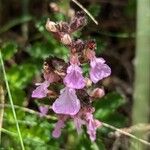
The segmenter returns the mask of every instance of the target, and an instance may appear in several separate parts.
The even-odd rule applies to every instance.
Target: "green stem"
[[[18,136],[16,133],[9,131],[3,128],[1,128],[1,131],[6,134],[13,136]]]
[[[15,120],[16,126],[18,133],[21,145],[22,149],[23,150],[25,150],[25,147],[24,146],[22,137],[19,126],[16,114],[13,102],[12,97],[9,86],[7,77],[5,69],[3,60],[2,55],[0,50],[0,59],[2,67],[3,75],[4,73],[4,78],[7,90],[9,99],[10,101],[11,106],[13,114]]]
[[[133,124],[142,123],[148,123],[149,119],[149,115],[150,111],[149,107],[150,93],[150,14],[150,0],[137,0],[137,26],[136,43],[136,47],[135,66],[135,74],[134,93],[134,97],[133,112],[132,116],[133,120]],[[138,137],[142,137],[142,134],[139,134],[135,133]],[[137,144],[139,148],[139,143],[137,143]],[[142,148],[141,148],[142,150],[144,149]]]
[[[1,131],[3,123],[4,107],[4,93],[3,88],[0,84],[0,103],[2,106],[0,110],[0,145],[1,143]]]

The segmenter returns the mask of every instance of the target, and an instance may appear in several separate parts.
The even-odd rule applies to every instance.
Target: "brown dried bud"
[[[61,39],[61,42],[66,45],[70,45],[72,42],[72,40],[69,34],[64,34]]]
[[[68,15],[71,19],[72,18],[75,16],[75,10],[70,8],[68,11]]]
[[[84,54],[85,58],[89,59],[89,60],[95,57],[95,51],[89,49],[85,49]]]
[[[60,8],[59,7],[56,3],[52,2],[49,4],[49,5],[53,12],[59,12]]]
[[[58,31],[56,27],[56,23],[52,21],[51,21],[48,19],[46,23],[46,29],[51,32],[57,32]]]
[[[54,71],[55,74],[61,76],[65,76],[65,72],[68,65],[66,64],[64,60],[56,57],[50,57],[46,58],[44,62],[43,69],[45,74],[49,74],[50,72]]]
[[[59,32],[69,33],[70,29],[70,28],[67,22],[61,22],[63,21],[59,22],[57,25],[57,29],[58,27]]]
[[[75,16],[74,16],[70,22],[70,32],[73,32],[84,26],[86,23],[86,19],[85,14],[82,10],[81,12],[77,12]]]
[[[96,48],[96,41],[92,39],[93,40],[90,40],[86,41],[86,47],[85,45],[86,49],[95,50]]]
[[[90,94],[91,97],[96,98],[102,98],[105,94],[104,90],[100,88],[97,88],[93,90]]]
[[[72,42],[71,49],[73,52],[82,52],[84,50],[85,44],[82,40],[78,39],[78,40]]]
[[[48,92],[47,96],[50,98],[57,98],[58,96],[59,95],[55,92],[51,90],[48,90]]]

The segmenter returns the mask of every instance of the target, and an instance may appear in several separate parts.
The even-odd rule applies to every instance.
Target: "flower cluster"
[[[92,106],[92,102],[94,98],[101,98],[105,94],[103,89],[99,88],[94,89],[91,91],[89,90],[89,86],[92,86],[92,81],[94,85],[101,80],[107,77],[111,74],[111,70],[109,66],[105,62],[104,58],[97,58],[95,54],[96,44],[94,40],[82,41],[81,39],[75,40],[72,37],[72,33],[82,27],[86,24],[86,20],[84,12],[77,12],[75,16],[71,20],[69,23],[63,22],[56,23],[48,19],[46,25],[46,29],[54,35],[54,37],[67,47],[69,50],[69,60],[66,64],[63,60],[59,58],[47,59],[44,64],[43,75],[45,80],[41,83],[36,83],[37,87],[32,93],[32,97],[37,98],[42,98],[52,96],[55,100],[50,108],[56,113],[58,117],[58,121],[55,126],[53,133],[52,132],[53,137],[58,138],[61,134],[61,130],[65,127],[65,123],[67,119],[72,119],[74,123],[78,133],[81,133],[83,124],[87,127],[87,132],[91,140],[94,141],[96,138],[96,129],[101,126],[101,123],[93,117],[94,108]],[[59,96],[53,91],[48,89],[54,81],[56,83],[58,82],[63,84],[64,88],[60,92]],[[90,68],[89,73],[89,77],[83,77],[82,63],[89,63]],[[42,106],[38,107],[41,112],[41,116],[46,114],[48,111],[47,107]]]

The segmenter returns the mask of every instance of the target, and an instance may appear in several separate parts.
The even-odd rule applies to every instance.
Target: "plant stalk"
[[[2,106],[0,109],[0,145],[1,143],[1,131],[3,123],[4,107],[4,91],[2,86],[0,84],[0,103]]]
[[[22,137],[20,129],[18,122],[17,117],[14,106],[12,97],[9,86],[7,77],[5,69],[3,60],[1,52],[1,49],[0,51],[0,60],[2,68],[3,73],[6,86],[6,87],[8,94],[8,95],[10,102],[13,114],[15,120],[16,126],[18,133],[18,135],[19,137],[22,150],[26,150],[25,149]]]
[[[149,103],[150,105],[150,0],[137,0],[137,18],[136,45],[135,64],[135,74],[134,91],[133,98],[134,96],[133,110],[132,114],[133,124],[143,123],[147,123],[149,122],[150,112]],[[147,140],[147,137],[141,137],[144,135],[141,133],[135,133],[136,136],[140,138],[145,138],[143,139]],[[140,147],[139,143],[134,143],[137,144],[139,148]],[[141,150],[146,149],[141,146]]]

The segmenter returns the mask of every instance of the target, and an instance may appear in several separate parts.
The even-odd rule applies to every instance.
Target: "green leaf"
[[[127,118],[123,115],[117,112],[111,114],[110,115],[105,117],[103,121],[108,123],[109,124],[110,124],[116,127],[120,128],[124,126],[127,120]]]
[[[90,70],[89,65],[88,63],[84,63],[83,65],[82,63],[82,67],[84,76],[88,76],[89,74],[89,68]]]
[[[27,50],[31,55],[32,57],[37,58],[43,58],[43,59],[49,56],[49,53],[50,55],[53,49],[52,48],[54,47],[49,47],[46,43],[42,42],[44,43],[39,42],[35,42],[37,43],[34,43],[32,47],[28,48]]]
[[[120,94],[114,92],[107,94],[105,97],[99,100],[100,99],[97,99],[94,105],[95,105],[95,109],[98,111],[95,112],[95,116],[98,118],[103,119],[115,112],[117,109],[118,108],[124,104],[125,102],[123,98]]]

